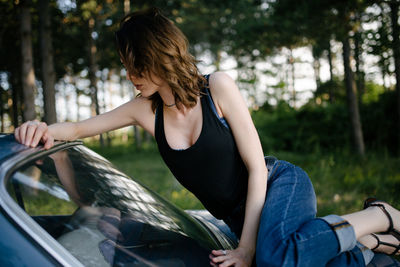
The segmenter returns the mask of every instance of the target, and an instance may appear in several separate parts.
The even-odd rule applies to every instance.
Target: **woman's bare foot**
[[[357,240],[362,244],[375,252],[382,253],[390,255],[396,254],[393,255],[400,255],[400,236],[399,239],[392,235],[388,234],[381,235],[379,234],[371,234],[362,237]]]

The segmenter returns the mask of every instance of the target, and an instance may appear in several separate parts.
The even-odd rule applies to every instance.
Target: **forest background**
[[[125,72],[115,49],[114,34],[122,17],[130,12],[153,6],[159,7],[188,37],[191,52],[200,60],[199,67],[202,72],[226,71],[236,80],[247,102],[261,139],[265,153],[296,163],[308,172],[316,189],[320,214],[349,212],[360,208],[365,197],[373,195],[400,205],[400,65],[399,0],[214,0],[117,1],[113,0],[0,0],[0,132],[11,132],[25,120],[40,119],[49,124],[64,121],[78,121],[112,109],[135,96],[135,90],[125,77]],[[186,209],[203,208],[197,200],[177,183],[160,159],[153,138],[136,127],[130,127],[85,140],[86,144],[103,155],[128,174],[136,178],[179,206]]]

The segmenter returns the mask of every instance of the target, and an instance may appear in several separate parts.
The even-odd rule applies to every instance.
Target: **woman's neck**
[[[169,86],[165,86],[165,87],[159,89],[158,92],[164,104],[164,106],[169,107],[176,107],[175,97],[174,96],[172,92],[172,90]]]
[[[165,87],[160,89],[158,92],[164,104],[163,103],[164,112],[165,112],[179,116],[178,114],[185,115],[187,114],[190,109],[186,107],[180,103],[176,103],[176,101],[171,88],[168,86]]]

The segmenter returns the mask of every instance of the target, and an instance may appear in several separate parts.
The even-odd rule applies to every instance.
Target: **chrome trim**
[[[0,165],[0,206],[17,225],[21,228],[59,263],[64,266],[85,266],[80,262],[67,250],[60,244],[28,215],[24,210],[20,208],[7,192],[6,187],[7,182],[13,172],[23,165],[38,158],[59,150],[74,146],[83,143],[80,141],[74,141],[72,142],[65,142],[57,144],[52,148],[48,150],[44,150],[43,148],[33,148],[25,150],[10,158],[9,158]]]

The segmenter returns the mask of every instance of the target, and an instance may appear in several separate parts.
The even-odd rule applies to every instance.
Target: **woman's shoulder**
[[[226,72],[218,71],[210,74],[208,74],[209,78],[209,81],[214,83],[227,82],[232,81],[233,83],[233,80],[230,75],[229,76]]]
[[[120,107],[127,106],[128,109],[127,109],[131,115],[136,116],[139,114],[141,114],[150,110],[151,110],[151,100],[148,99],[144,97],[139,96],[134,98],[122,105]]]
[[[234,91],[238,89],[235,82],[232,78],[231,76],[224,72],[215,72],[209,75],[209,86],[211,93],[214,98],[214,95],[217,99],[226,95],[226,94],[230,94]]]
[[[154,126],[155,114],[152,108],[152,102],[151,100],[147,98],[142,96],[139,96],[131,100],[132,107],[131,112],[134,113],[135,119],[136,124],[140,126],[151,134],[154,135]]]
[[[150,107],[152,102],[149,98],[145,97],[139,95],[139,96],[134,97],[131,101],[132,103],[133,104],[145,107],[145,106],[149,106],[150,104]]]
[[[232,100],[236,99],[241,96],[237,87],[234,80],[227,74],[223,72],[216,72],[209,75],[209,89],[215,106],[219,116],[221,117],[225,117],[225,113],[230,106],[231,106]]]
[[[145,97],[139,96],[132,99],[132,100],[128,102],[131,108],[130,107],[130,112],[134,115],[136,120],[140,122],[140,118],[151,116],[153,112],[152,109],[152,101]]]

